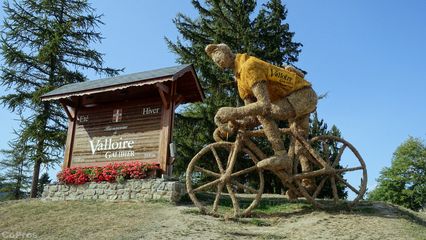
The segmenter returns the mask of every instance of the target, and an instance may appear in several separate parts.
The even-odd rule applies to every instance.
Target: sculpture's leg
[[[265,134],[268,140],[271,144],[274,151],[274,156],[263,160],[256,165],[261,168],[269,168],[278,170],[279,169],[285,169],[287,172],[291,172],[292,167],[292,163],[288,157],[286,149],[285,149],[281,134],[278,127],[276,122],[272,118],[263,116],[258,116],[258,120],[262,125],[264,129]]]
[[[294,145],[295,156],[298,156],[302,170],[302,172],[308,172],[313,171],[311,162],[308,160],[309,155],[307,151],[302,145],[299,141],[292,140],[295,142]],[[296,126],[305,139],[308,137],[309,131],[309,114],[307,114],[290,122],[290,124],[296,124]],[[316,186],[315,179],[313,178],[304,178],[306,179],[302,179],[302,185],[306,188],[309,193],[313,193],[314,190],[315,192]]]

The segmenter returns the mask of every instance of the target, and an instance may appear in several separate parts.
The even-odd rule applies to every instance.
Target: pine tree
[[[27,160],[29,159],[28,152],[29,152],[26,145],[21,143],[18,138],[17,138],[9,142],[9,150],[2,150],[1,153],[4,158],[0,161],[0,165],[1,169],[5,171],[4,175],[2,176],[4,179],[4,185],[0,188],[0,192],[4,192],[8,193],[8,199],[20,199],[26,196],[28,188],[30,185],[30,172],[31,162]],[[15,135],[19,134],[15,132]]]
[[[206,144],[213,142],[212,134],[216,126],[213,121],[214,115],[221,106],[240,106],[241,104],[231,72],[219,70],[204,52],[205,45],[212,43],[227,43],[234,52],[245,52],[278,65],[289,64],[297,62],[302,44],[293,41],[294,33],[289,31],[289,25],[285,22],[287,10],[280,0],[271,0],[262,6],[256,16],[252,17],[255,13],[256,1],[252,0],[207,0],[203,3],[197,0],[193,0],[192,4],[199,13],[199,18],[193,19],[181,13],[173,20],[183,39],[178,38],[175,43],[166,38],[169,48],[178,55],[177,62],[182,63],[190,63],[194,64],[206,97],[204,102],[190,105],[180,110],[176,117],[176,125],[174,135],[178,153],[175,169],[178,174],[184,172],[188,163],[196,153],[200,149]],[[281,187],[281,181],[274,176],[265,176],[265,178],[271,178],[266,181],[271,186],[265,186],[265,191],[278,191]]]
[[[56,88],[65,84],[84,81],[87,77],[80,71],[90,69],[100,74],[115,75],[120,70],[103,67],[102,54],[91,48],[91,44],[98,42],[103,38],[97,29],[101,22],[101,15],[96,15],[87,0],[22,0],[11,3],[5,1],[3,7],[6,16],[3,22],[1,38],[2,52],[4,64],[1,70],[1,84],[12,93],[1,96],[0,101],[12,111],[24,116],[22,135],[20,141],[29,147],[28,154],[34,165],[31,190],[31,197],[36,197],[39,175],[41,164],[53,164],[61,154],[65,140],[66,118],[64,112],[58,103],[52,102],[40,102],[40,96]]]
[[[8,197],[6,195],[8,194],[3,191],[3,190],[5,186],[5,180],[6,180],[4,176],[3,176],[1,172],[0,173],[0,201],[4,200]]]

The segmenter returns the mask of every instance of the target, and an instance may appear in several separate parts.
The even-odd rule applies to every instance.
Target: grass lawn
[[[0,239],[11,238],[21,234],[21,239],[30,239],[36,237],[40,239],[215,239],[288,239],[296,240],[307,239],[413,239],[426,240],[426,215],[422,213],[416,213],[406,209],[382,203],[363,202],[356,208],[351,210],[342,209],[316,210],[310,205],[302,201],[291,203],[281,198],[277,199],[265,199],[253,212],[252,217],[235,220],[230,220],[203,215],[199,213],[198,209],[186,202],[182,205],[177,206],[162,202],[114,202],[92,201],[55,201],[25,200],[0,202]]]

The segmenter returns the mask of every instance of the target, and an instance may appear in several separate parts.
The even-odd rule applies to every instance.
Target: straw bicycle
[[[240,127],[236,132],[235,141],[229,142],[222,139],[217,128],[214,133],[215,143],[207,145],[195,155],[188,165],[186,173],[186,183],[188,194],[195,205],[204,213],[214,215],[230,215],[234,217],[247,216],[259,204],[264,188],[264,181],[263,170],[256,166],[257,162],[268,157],[254,142],[254,138],[265,138],[263,129],[249,130]],[[305,154],[313,166],[312,171],[306,172],[301,172],[298,154],[289,148],[289,156],[293,161],[293,168],[290,173],[283,170],[270,170],[281,180],[282,184],[295,193],[303,197],[317,208],[323,208],[324,204],[322,190],[326,188],[331,189],[332,203],[337,205],[343,203],[353,206],[362,198],[366,191],[367,181],[367,172],[365,163],[361,156],[352,144],[339,137],[325,135],[315,137],[311,139],[304,139],[296,126],[292,125],[288,128],[280,128],[281,133],[294,141],[299,141],[304,151],[300,154]],[[316,179],[315,191],[309,191],[301,184],[304,178]],[[339,199],[338,190],[346,187],[353,199],[345,201]],[[232,208],[220,207],[227,201]],[[356,178],[360,179],[359,186],[356,185]],[[344,179],[344,174],[349,176]]]

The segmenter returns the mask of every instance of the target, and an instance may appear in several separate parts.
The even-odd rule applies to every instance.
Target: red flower
[[[124,163],[111,163],[103,167],[77,167],[67,168],[58,173],[57,176],[59,182],[67,184],[83,184],[87,182],[103,182],[101,181],[115,182],[119,176],[125,179],[141,179],[146,177],[148,172],[161,169],[158,163],[130,162],[126,162]]]

